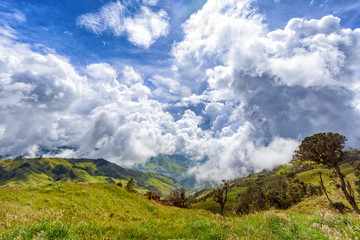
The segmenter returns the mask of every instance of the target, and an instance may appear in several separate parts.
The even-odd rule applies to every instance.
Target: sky
[[[286,0],[132,0],[80,0],[76,1],[18,0],[0,1],[0,154],[4,159],[19,156],[35,157],[40,155],[62,157],[104,158],[125,167],[134,167],[144,164],[150,157],[160,154],[179,154],[191,159],[194,164],[188,173],[194,175],[198,182],[234,178],[290,161],[294,151],[304,137],[320,132],[339,132],[347,137],[347,147],[360,147],[360,5],[359,1],[311,0],[294,1]]]

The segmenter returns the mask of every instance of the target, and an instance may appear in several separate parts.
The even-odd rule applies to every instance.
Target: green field
[[[111,184],[85,184],[53,183],[41,186],[24,188],[4,187],[0,188],[0,239],[354,239],[360,235],[360,221],[359,217],[350,213],[343,215],[338,215],[331,211],[324,209],[315,214],[308,215],[293,211],[276,211],[272,210],[246,216],[231,215],[224,217],[204,210],[190,209],[183,209],[163,206],[138,194],[130,193],[123,189]]]

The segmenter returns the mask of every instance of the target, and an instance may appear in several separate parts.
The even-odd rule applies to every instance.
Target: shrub
[[[346,206],[342,203],[344,202],[339,201],[335,201],[334,203],[333,201],[333,206],[338,210],[339,210],[340,213],[344,213],[344,212],[346,208]]]

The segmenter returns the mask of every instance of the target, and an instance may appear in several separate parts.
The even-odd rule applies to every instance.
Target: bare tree
[[[221,215],[223,215],[224,208],[227,200],[227,196],[229,191],[230,191],[230,186],[229,181],[223,180],[222,181],[222,185],[218,188],[213,191],[213,195],[214,201],[219,203],[221,208]]]

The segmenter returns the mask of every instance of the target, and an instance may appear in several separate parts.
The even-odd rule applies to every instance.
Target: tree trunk
[[[321,174],[323,173],[319,172],[320,180],[321,185],[326,196],[331,205],[334,207],[333,203],[329,197],[326,191],[325,187],[323,183],[322,176]]]
[[[221,214],[223,217],[223,212],[225,204],[221,204]]]
[[[347,192],[346,186],[344,178],[344,175],[341,173],[340,168],[337,164],[333,166],[334,167],[340,179],[341,184],[341,188],[347,200],[355,211],[356,213],[360,214],[360,211],[356,203],[354,198]]]

